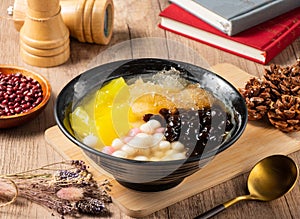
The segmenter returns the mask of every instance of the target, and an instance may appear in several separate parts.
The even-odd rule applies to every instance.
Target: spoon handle
[[[212,217],[216,215],[222,211],[226,209],[225,208],[224,204],[219,204],[221,205],[218,205],[204,213],[200,215],[195,217],[194,219],[207,219]]]
[[[194,218],[195,219],[207,219],[212,217],[216,215],[224,210],[229,207],[242,200],[252,199],[254,198],[249,195],[242,195],[244,196],[239,196],[226,202],[222,204],[218,205],[204,213]]]

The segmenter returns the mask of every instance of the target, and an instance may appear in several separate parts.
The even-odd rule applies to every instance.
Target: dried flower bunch
[[[265,69],[264,74],[262,79],[255,78],[255,77],[246,82],[245,87],[239,89],[240,92],[245,99],[248,109],[248,120],[259,120],[266,116],[272,125],[284,132],[289,132],[300,131],[300,59],[297,59],[297,62],[291,66],[283,67],[274,64],[270,65],[270,69]]]
[[[68,215],[78,217],[84,214],[102,216],[109,216],[110,212],[107,207],[108,203],[111,203],[111,198],[109,194],[111,184],[107,179],[99,184],[94,180],[91,172],[89,172],[87,167],[83,161],[75,161],[68,161],[47,165],[40,168],[15,174],[0,175],[0,198],[4,204],[0,204],[0,207],[13,203],[17,197],[21,197],[26,198],[50,209],[56,210],[61,216]],[[4,199],[8,201],[3,202]]]

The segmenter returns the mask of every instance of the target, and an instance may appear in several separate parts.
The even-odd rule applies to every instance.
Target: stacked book
[[[248,59],[262,64],[266,64],[284,49],[300,36],[300,0],[205,0],[171,0],[172,3],[160,13],[161,19],[159,26],[164,29],[195,40],[225,51]]]

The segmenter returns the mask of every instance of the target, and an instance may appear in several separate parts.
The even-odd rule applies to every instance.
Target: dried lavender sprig
[[[99,215],[103,215],[108,213],[107,209],[105,205],[101,200],[93,198],[88,198],[81,200],[77,202],[76,203],[76,207],[77,207],[79,212],[82,213],[86,214]]]
[[[93,187],[93,190],[90,188],[83,188],[82,194],[83,196],[80,200],[72,201],[74,194],[73,190],[71,195],[70,193],[68,198],[65,194],[65,199],[59,198],[55,188],[49,188],[45,185],[40,185],[37,188],[34,184],[29,190],[27,184],[19,188],[19,196],[29,199],[32,201],[51,209],[55,209],[59,214],[64,215],[78,216],[80,214],[105,215],[110,214],[106,207],[105,203],[110,203],[111,199],[109,195],[105,192],[102,193],[99,191],[94,190],[97,187]],[[71,187],[67,187],[66,190],[69,189],[74,189]],[[91,190],[94,193],[90,193]]]
[[[109,184],[107,180],[98,186],[97,182],[93,179],[93,175],[88,170],[88,168],[83,161],[66,161],[47,165],[34,169],[14,174],[5,175],[5,177],[12,181],[16,188],[16,196],[20,196],[31,200],[48,208],[56,210],[59,214],[77,216],[80,214],[97,214],[106,215],[110,212],[106,209],[105,203],[111,203],[111,198],[105,189]],[[54,173],[43,173],[35,174],[32,172],[43,171],[48,171],[46,170],[57,171]],[[56,165],[63,165],[70,167],[64,169],[60,168],[60,169],[55,168]],[[73,192],[76,187],[78,192],[76,199]],[[6,204],[11,204],[14,200],[13,200]],[[84,204],[88,204],[85,208]]]
[[[6,193],[10,193],[6,195],[10,198],[10,200],[6,202],[3,205],[1,202],[0,207],[2,207],[12,204],[17,198],[19,194],[19,192],[18,188],[16,184],[13,180],[9,179],[5,179],[7,180],[11,183],[12,183],[12,184],[15,189],[15,191],[11,191],[10,189],[6,187],[4,188]],[[0,191],[0,195],[1,195],[1,189]],[[11,193],[14,195],[9,194]],[[4,192],[4,191],[2,192],[3,194]],[[1,178],[3,177],[0,177]],[[6,178],[3,178],[4,179]],[[11,198],[10,197],[11,195]]]
[[[64,161],[48,164],[37,168],[31,169],[24,171],[19,172],[12,174],[7,174],[4,176],[9,177],[19,177],[23,175],[26,175],[26,173],[31,173],[37,171],[44,170],[48,170],[57,171],[58,169],[54,167],[58,165],[60,165],[71,166],[76,167],[73,163],[77,161],[72,160],[70,161]],[[52,167],[54,168],[51,168]]]

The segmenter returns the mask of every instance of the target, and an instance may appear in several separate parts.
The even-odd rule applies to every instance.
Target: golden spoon
[[[197,219],[203,219],[210,218],[236,203],[243,200],[271,201],[280,197],[292,190],[298,180],[299,174],[298,166],[296,164],[292,159],[286,156],[282,155],[273,155],[263,159],[256,164],[251,171],[249,175],[247,184],[249,193],[250,194],[237,197],[231,200],[219,205],[208,211],[194,218]]]

